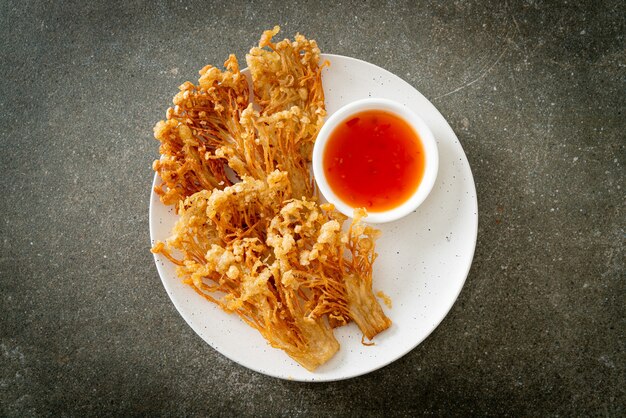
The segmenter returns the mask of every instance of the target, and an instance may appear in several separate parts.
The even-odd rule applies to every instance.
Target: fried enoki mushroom
[[[153,167],[163,181],[155,189],[164,204],[175,205],[197,191],[223,188],[232,184],[224,166],[229,166],[239,179],[247,175],[263,181],[274,169],[288,171],[295,198],[311,198],[316,194],[309,170],[312,148],[326,114],[319,61],[320,50],[315,43],[298,34],[293,42],[286,40],[273,44],[270,38],[278,32],[277,27],[264,33],[258,48],[253,48],[248,56],[256,100],[261,109],[258,113],[250,102],[248,80],[240,71],[237,60],[232,54],[225,63],[225,72],[213,66],[204,67],[197,85],[186,81],[172,101],[175,106],[167,110],[167,120],[159,122],[154,128],[155,136],[161,143],[161,159],[154,162]]]
[[[205,298],[217,304],[227,311],[236,313],[247,323],[258,330],[272,346],[281,349],[309,370],[313,370],[328,360],[340,348],[332,332],[332,328],[354,320],[369,340],[391,325],[373,294],[371,278],[376,230],[360,223],[361,212],[347,232],[342,232],[342,225],[346,218],[333,210],[332,205],[325,205],[323,209],[312,201],[289,199],[290,187],[286,173],[275,171],[264,182],[247,177],[241,182],[222,190],[199,192],[186,199],[179,209],[180,217],[170,239],[154,246],[153,252],[163,254],[177,265],[177,274]]]
[[[307,140],[302,129],[309,123],[308,116],[298,107],[294,106],[287,110],[268,115],[260,115],[256,112],[243,112],[242,123],[251,130],[256,132],[255,143],[261,148],[259,152],[262,156],[265,169],[268,173],[277,169],[287,172],[292,188],[293,198],[312,198],[315,194],[314,184],[310,174],[310,156],[304,157],[300,154],[301,144]],[[256,178],[260,177],[259,173]]]
[[[272,346],[281,349],[309,370],[313,370],[331,358],[339,347],[326,318],[308,316],[304,302],[300,295],[284,285],[280,279],[280,271],[271,248],[265,242],[268,224],[279,210],[284,200],[290,198],[290,186],[285,172],[273,172],[264,182],[247,177],[241,182],[222,190],[202,191],[187,198],[179,209],[180,218],[176,224],[172,236],[164,243],[159,241],[153,248],[153,252],[163,254],[177,265],[177,274],[205,298],[217,304],[228,312],[235,312],[248,324],[258,330]],[[173,254],[181,254],[179,259]]]
[[[155,125],[155,136],[160,142],[161,158],[153,164],[162,181],[155,189],[164,204],[175,205],[179,218],[167,242],[156,242],[151,251],[162,254],[177,266],[177,275],[206,299],[233,313],[260,332],[273,347],[280,348],[308,370],[313,370],[330,359],[339,348],[332,328],[354,321],[369,340],[391,325],[372,292],[372,265],[376,257],[373,243],[379,232],[361,223],[365,211],[358,211],[349,229],[345,232],[342,227],[347,218],[334,210],[332,205],[319,205],[309,170],[312,147],[325,116],[319,50],[315,42],[298,35],[295,40],[272,43],[272,37],[278,32],[276,28],[263,34],[258,48],[253,48],[247,56],[258,110],[250,103],[248,83],[234,56],[230,56],[223,71],[211,66],[202,68],[198,86],[186,81],[174,99],[174,107],[167,110],[167,119]]]
[[[158,173],[162,183],[155,187],[155,192],[160,195],[163,203],[169,205],[177,205],[180,201],[198,191],[225,187],[231,184],[224,167],[225,160],[215,154],[216,149],[225,145],[238,146],[237,142],[243,140],[239,119],[249,103],[249,88],[245,76],[241,74],[236,57],[232,54],[225,63],[226,72],[211,66],[206,66],[200,71],[201,75],[198,86],[187,81],[179,87],[179,92],[173,99],[174,107],[167,110],[167,120],[158,122],[154,129],[155,138],[161,142],[160,150],[161,158],[153,163],[153,169]]]
[[[347,233],[341,230],[345,217],[334,211],[332,205],[319,206],[314,202],[294,200],[285,204],[278,215],[272,221],[269,228],[267,243],[272,247],[279,266],[283,284],[292,288],[293,292],[298,292],[308,296],[307,313],[310,318],[318,318],[327,315],[332,326],[338,326],[354,320],[366,337],[370,339],[391,325],[391,321],[386,317],[372,291],[372,268],[376,255],[374,248],[374,241],[379,231],[360,223],[365,214],[363,210],[358,211]]]
[[[281,30],[277,25],[272,30],[264,31],[258,47],[252,48],[246,58],[252,77],[255,100],[260,106],[262,116],[273,115],[296,107],[300,109],[302,122],[294,145],[304,163],[310,162],[314,142],[322,126],[326,115],[324,93],[321,74],[328,62],[320,63],[320,51],[316,42],[298,34],[293,42],[288,39],[275,43],[271,39]],[[310,197],[313,190],[307,189],[303,196]],[[292,158],[298,158],[297,154],[292,154]]]

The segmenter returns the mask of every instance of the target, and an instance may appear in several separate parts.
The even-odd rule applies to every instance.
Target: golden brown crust
[[[187,197],[198,191],[225,187],[232,184],[225,172],[224,158],[216,155],[216,149],[225,146],[237,146],[241,140],[242,132],[239,120],[243,111],[247,108],[249,101],[249,90],[247,81],[244,75],[240,73],[236,58],[232,54],[225,63],[226,72],[211,66],[206,66],[200,71],[201,75],[198,86],[186,81],[179,88],[179,92],[173,99],[174,107],[170,107],[167,112],[167,120],[158,122],[154,129],[155,138],[161,142],[160,150],[161,158],[153,163],[153,167],[162,181],[155,189],[164,204],[176,205]]]
[[[236,313],[245,322],[259,331],[272,346],[283,350],[308,370],[313,370],[330,359],[340,347],[331,329],[354,320],[369,340],[391,325],[372,292],[372,265],[375,259],[374,241],[379,232],[359,221],[366,213],[358,210],[355,219],[347,231],[342,228],[346,218],[328,204],[318,205],[309,169],[312,147],[325,115],[319,52],[316,43],[298,35],[295,40],[271,43],[278,30],[276,26],[263,34],[258,48],[253,48],[248,56],[259,112],[249,103],[248,84],[233,55],[226,62],[224,71],[208,65],[201,70],[198,85],[187,82],[181,86],[167,117],[155,126],[155,136],[161,143],[161,158],[153,164],[162,181],[155,189],[164,204],[175,205],[179,218],[168,241],[155,243],[151,251],[162,254],[177,266],[177,274],[199,294],[228,312]],[[238,178],[227,177],[226,169],[232,170]]]

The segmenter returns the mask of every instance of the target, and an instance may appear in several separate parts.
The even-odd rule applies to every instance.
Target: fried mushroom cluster
[[[174,205],[179,218],[169,239],[154,244],[152,251],[163,255],[176,265],[178,276],[205,298],[228,312],[236,313],[244,322],[258,330],[272,346],[283,350],[301,365],[312,371],[329,360],[340,349],[332,328],[354,321],[369,340],[391,325],[372,291],[372,266],[376,257],[374,242],[379,232],[362,223],[366,211],[358,209],[351,224],[344,228],[347,218],[328,204],[320,204],[309,169],[312,147],[326,115],[321,77],[320,51],[315,42],[297,34],[294,41],[271,42],[279,28],[264,32],[259,44],[246,57],[250,70],[253,93],[251,98],[248,80],[232,54],[225,64],[225,71],[211,66],[203,68],[197,85],[187,82],[182,85],[166,115],[167,119],[156,124],[153,134],[160,143],[160,159],[152,164],[162,182],[154,188],[164,205]]]

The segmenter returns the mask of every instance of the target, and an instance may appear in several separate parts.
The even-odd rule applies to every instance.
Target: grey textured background
[[[0,415],[270,415],[369,414],[500,415],[588,415],[617,416],[626,414],[625,205],[625,3],[619,0],[575,2],[347,2],[323,5],[313,2],[255,2],[220,4],[192,2],[1,2],[0,7],[0,110],[1,224]],[[183,322],[162,287],[149,252],[148,213],[152,160],[157,157],[157,142],[152,139],[152,125],[161,118],[180,82],[197,79],[197,71],[207,63],[221,64],[231,51],[241,57],[273,24],[282,24],[284,37],[299,31],[318,41],[323,51],[365,59],[400,75],[434,102],[455,130],[468,155],[478,188],[480,224],[476,257],[465,287],[449,316],[423,344],[398,361],[374,373],[348,381],[325,384],[303,384],[270,378],[237,366],[210,348]]]

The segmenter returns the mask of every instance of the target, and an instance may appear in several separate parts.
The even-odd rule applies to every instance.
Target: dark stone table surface
[[[258,415],[397,415],[622,416],[626,415],[625,202],[626,9],[624,1],[511,1],[319,2],[50,2],[6,1],[0,3],[0,240],[0,416],[171,415]],[[242,58],[264,31],[277,23],[289,38],[298,31],[317,40],[323,51],[360,58],[395,72],[428,97],[448,120],[465,149],[475,177],[479,203],[479,230],[475,259],[465,287],[449,315],[425,342],[396,362],[369,375],[336,383],[308,384],[277,380],[240,367],[206,345],[179,316],[162,286],[149,251],[148,212],[152,161],[159,155],[151,128],[163,115],[179,83],[197,79],[197,71],[207,63],[221,64],[230,52]]]

